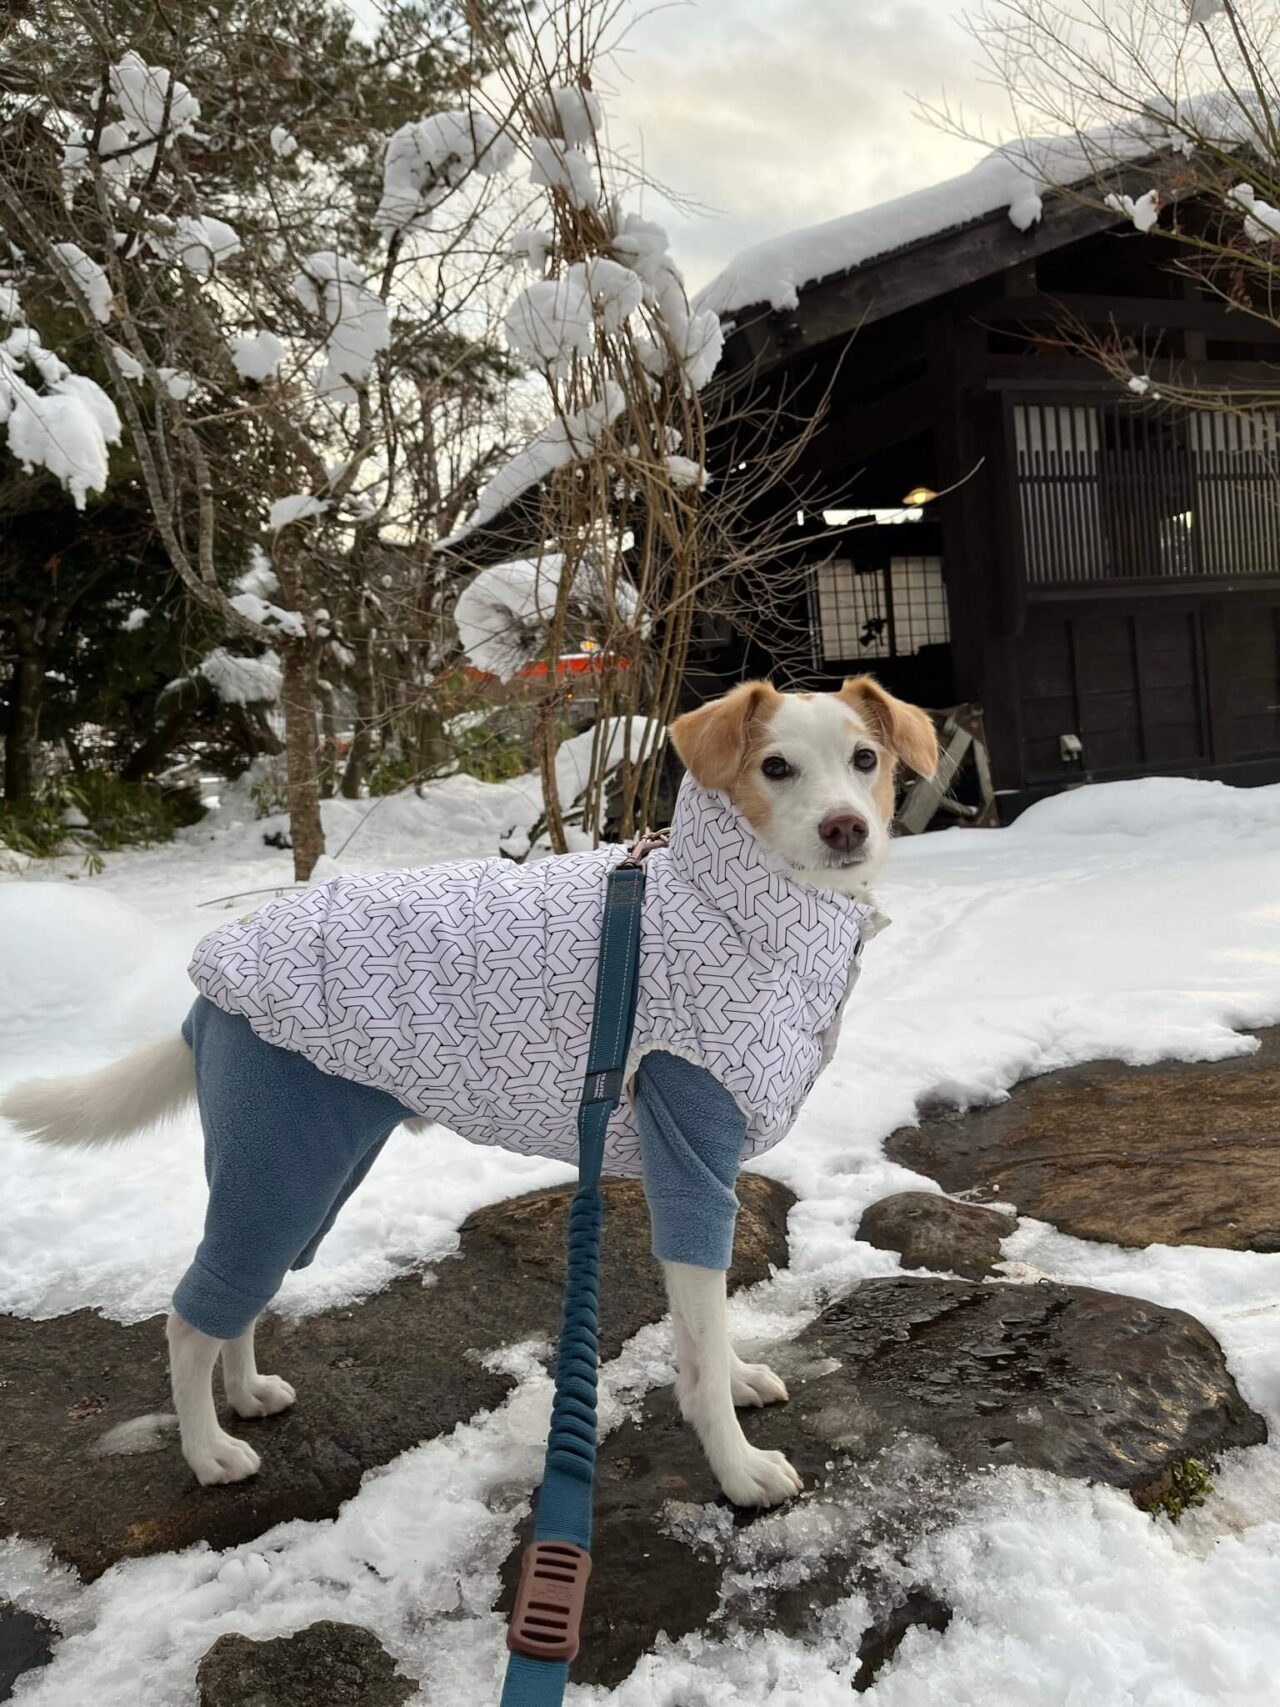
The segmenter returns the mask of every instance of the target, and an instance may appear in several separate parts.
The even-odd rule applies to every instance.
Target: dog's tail
[[[196,1081],[192,1053],[181,1035],[144,1046],[104,1069],[75,1077],[33,1079],[19,1083],[0,1097],[0,1114],[26,1136],[52,1146],[86,1147],[120,1141],[176,1112],[194,1097]]]

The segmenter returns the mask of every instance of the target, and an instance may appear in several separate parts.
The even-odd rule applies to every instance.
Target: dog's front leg
[[[225,1343],[194,1328],[175,1311],[170,1314],[167,1325],[172,1391],[179,1424],[183,1456],[202,1485],[236,1482],[256,1473],[260,1466],[259,1456],[250,1446],[226,1433],[219,1425],[213,1399],[212,1378],[219,1351]]]
[[[803,1483],[782,1453],[757,1449],[747,1441],[735,1412],[735,1375],[753,1368],[738,1361],[729,1342],[725,1272],[679,1263],[663,1263],[675,1328],[679,1369],[677,1391],[682,1413],[697,1433],[714,1474],[726,1496],[736,1505],[773,1506],[801,1492]]]
[[[296,1393],[290,1383],[275,1375],[260,1374],[256,1366],[254,1340],[256,1318],[240,1337],[222,1343],[223,1377],[228,1403],[238,1416],[248,1418],[277,1414],[296,1402]]]

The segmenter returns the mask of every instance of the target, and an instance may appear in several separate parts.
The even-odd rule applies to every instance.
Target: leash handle
[[[604,1205],[599,1188],[608,1123],[620,1100],[636,1011],[645,874],[642,860],[662,839],[645,837],[608,873],[587,1068],[578,1109],[579,1183],[569,1214],[567,1275],[555,1388],[543,1481],[539,1491],[532,1544],[526,1550],[506,1642],[510,1651],[501,1707],[559,1707],[567,1681],[569,1662],[577,1655],[590,1559],[592,1497],[597,1441],[599,1254]]]

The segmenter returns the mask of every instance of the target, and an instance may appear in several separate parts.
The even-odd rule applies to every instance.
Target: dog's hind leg
[[[278,1376],[259,1373],[256,1366],[254,1339],[256,1319],[237,1339],[221,1342],[223,1377],[228,1404],[242,1418],[260,1417],[281,1412],[294,1403],[297,1394],[291,1384]]]
[[[688,1363],[684,1353],[692,1353],[693,1377],[681,1379],[681,1411],[698,1434],[712,1470],[727,1497],[736,1505],[773,1506],[802,1491],[802,1480],[782,1453],[755,1449],[745,1437],[734,1408],[734,1355],[729,1341],[725,1272],[721,1270],[668,1262],[663,1264],[682,1361]]]
[[[214,1366],[224,1342],[195,1329],[175,1311],[170,1314],[167,1325],[172,1391],[179,1424],[183,1456],[202,1485],[221,1484],[242,1480],[256,1473],[260,1466],[259,1456],[250,1446],[226,1433],[220,1426],[214,1406],[212,1384]]]

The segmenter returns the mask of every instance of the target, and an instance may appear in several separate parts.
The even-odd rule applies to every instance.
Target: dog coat
[[[586,1065],[607,874],[625,851],[613,846],[521,865],[495,858],[372,875],[346,875],[276,900],[201,940],[189,970],[198,989],[222,1010],[243,1015],[262,1039],[305,1056],[326,1073],[379,1088],[476,1142],[575,1161],[576,1109]],[[767,850],[724,793],[702,790],[686,776],[679,793],[669,844],[647,858],[637,1013],[628,1082],[644,1053],[661,1048],[705,1068],[729,1090],[748,1119],[747,1156],[760,1154],[784,1137],[827,1057],[873,907],[798,883],[774,869]],[[605,1146],[608,1172],[640,1173],[640,1144],[629,1093],[611,1121]]]

